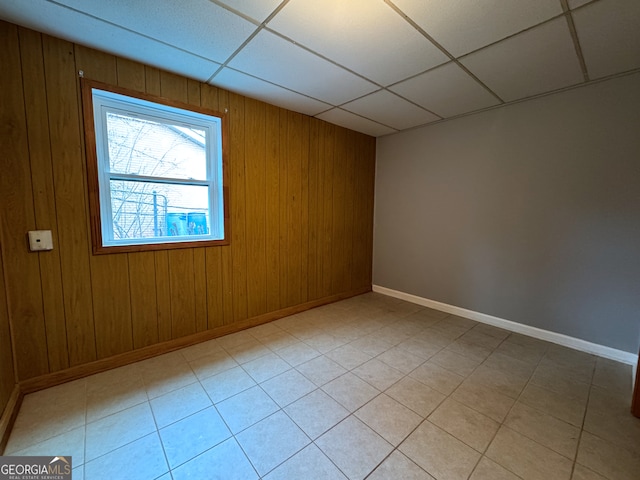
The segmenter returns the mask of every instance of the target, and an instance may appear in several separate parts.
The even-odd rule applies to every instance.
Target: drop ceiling
[[[640,69],[640,0],[187,0],[0,0],[0,18],[23,26],[176,73],[375,136],[380,136],[611,77]]]

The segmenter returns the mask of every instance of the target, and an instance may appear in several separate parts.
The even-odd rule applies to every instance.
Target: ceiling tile
[[[386,90],[381,90],[351,102],[344,104],[341,108],[380,123],[399,130],[416,126],[439,120],[439,117],[401,98]]]
[[[299,94],[229,68],[225,68],[220,73],[216,75],[211,83],[219,87],[253,98],[294,111],[312,116],[331,108],[331,106],[327,104]]]
[[[135,0],[114,0],[104,1],[82,0],[57,0],[62,4],[155,39],[167,42],[176,47],[220,63],[224,62],[257,28],[254,24],[207,0],[190,0],[186,9],[184,0]],[[166,22],[170,18],[170,25]]]
[[[570,9],[574,9],[578,7],[593,1],[594,0],[568,0],[568,4],[570,8]]]
[[[270,28],[341,65],[366,77],[382,85],[387,85],[421,72],[449,60],[446,56],[396,12],[382,1],[360,0],[325,0],[321,2],[314,0],[292,0],[266,25]]]
[[[35,0],[3,1],[2,17],[19,24],[70,41],[126,58],[202,81],[206,81],[221,65],[148,38],[114,26],[97,19],[78,12],[52,3]],[[51,22],[50,18],[55,18],[56,22]]]
[[[375,137],[393,133],[397,131],[390,128],[354,114],[338,108],[333,109],[318,115],[316,115],[316,118],[353,130]]]
[[[509,101],[523,98],[580,83],[584,80],[565,17],[561,17],[462,58],[461,62],[484,83],[503,99]]]
[[[465,54],[528,28],[562,13],[560,0],[456,0],[392,0],[398,7],[454,56]]]
[[[322,101],[337,105],[366,94],[377,89],[375,85],[315,55],[272,33],[262,30],[228,65],[241,71]]]
[[[452,62],[393,86],[390,89],[406,98],[427,108],[433,112],[443,117],[449,117],[477,110],[498,104],[500,101],[456,64]]]
[[[283,0],[221,0],[220,3],[224,4],[235,10],[252,18],[260,23],[264,21],[278,6]]]
[[[572,13],[590,78],[598,78],[608,75],[640,67],[640,0],[601,0]]]

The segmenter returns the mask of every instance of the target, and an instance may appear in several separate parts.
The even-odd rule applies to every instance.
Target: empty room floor
[[[452,479],[499,480],[517,479],[636,480],[640,477],[640,420],[629,415],[632,367],[374,293],[370,293],[25,396],[4,455],[72,455],[75,480],[120,479],[307,479]]]

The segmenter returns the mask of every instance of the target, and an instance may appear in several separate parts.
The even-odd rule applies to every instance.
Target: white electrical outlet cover
[[[28,232],[30,251],[45,251],[53,249],[52,234],[50,230],[38,230],[36,231],[30,231]]]

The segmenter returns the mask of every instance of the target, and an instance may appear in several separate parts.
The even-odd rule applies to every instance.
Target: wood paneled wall
[[[16,383],[14,372],[14,367],[11,342],[5,283],[4,278],[4,267],[0,250],[0,417],[2,417]],[[0,455],[2,452],[2,439],[3,435],[2,422],[0,422]]]
[[[2,145],[0,192],[7,291],[19,381],[101,359],[330,296],[365,290],[371,286],[372,238],[375,139],[339,127],[125,59],[80,46],[7,23],[0,23],[1,57],[0,90]],[[91,255],[84,146],[78,73],[80,69],[89,78],[229,113],[229,138],[231,241],[230,246],[95,256]],[[25,232],[35,229],[51,229],[55,247],[52,252],[28,253]]]

